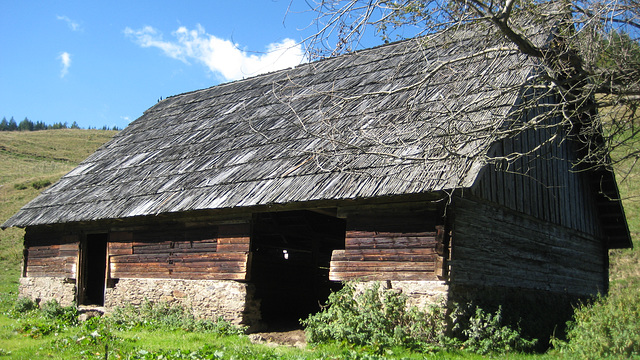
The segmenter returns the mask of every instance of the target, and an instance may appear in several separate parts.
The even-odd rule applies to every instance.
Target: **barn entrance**
[[[339,289],[340,283],[330,282],[328,278],[331,255],[334,249],[344,249],[345,221],[329,215],[308,211],[282,212],[257,214],[254,219],[252,242],[251,281],[256,287],[256,298],[260,299],[262,319],[270,329],[298,327],[300,319],[320,310],[320,305],[325,303],[330,292]]]
[[[80,265],[78,281],[78,305],[93,305],[104,306],[104,296],[105,292],[107,251],[108,234],[104,234],[93,234],[87,235],[86,240],[82,242],[80,250]]]

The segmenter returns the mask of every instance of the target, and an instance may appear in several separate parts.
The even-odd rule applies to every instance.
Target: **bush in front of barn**
[[[638,285],[630,286],[620,284],[611,290],[608,296],[597,297],[593,302],[582,304],[575,309],[573,320],[568,324],[567,341],[552,340],[553,345],[561,352],[575,358],[590,359],[626,358],[640,358],[640,298],[638,294]]]
[[[461,349],[482,354],[531,351],[537,341],[524,339],[517,330],[503,324],[500,309],[495,313],[488,313],[477,307],[470,305],[462,307],[456,306],[452,313],[447,315],[445,307],[438,304],[422,309],[407,306],[407,296],[400,292],[390,289],[382,289],[378,283],[360,290],[356,282],[348,282],[341,290],[330,295],[326,305],[320,312],[302,320],[309,343],[340,342],[369,347],[378,352],[391,347],[401,347],[428,352],[440,350]]]

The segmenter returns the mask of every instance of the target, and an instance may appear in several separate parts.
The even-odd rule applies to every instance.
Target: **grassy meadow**
[[[404,359],[477,359],[486,357],[464,352],[440,352],[429,354],[412,352],[404,349],[387,349],[382,352],[372,352],[366,349],[343,344],[309,346],[305,349],[281,346],[252,345],[247,337],[214,329],[210,325],[193,322],[178,322],[158,325],[149,319],[146,326],[139,322],[127,327],[106,322],[90,321],[80,325],[49,318],[47,314],[55,313],[57,319],[68,311],[54,308],[44,312],[25,311],[26,315],[16,316],[18,283],[22,254],[23,230],[13,228],[0,231],[0,358],[25,359],[251,359],[379,359],[387,358]],[[50,184],[57,180],[114,135],[115,131],[63,129],[32,132],[0,132],[0,222],[3,222]],[[637,293],[640,288],[640,251],[631,249],[611,251],[611,297],[622,291]],[[640,172],[634,169],[620,186],[633,239],[637,245],[640,234]],[[573,356],[565,352],[552,350],[545,354],[522,355],[516,354],[486,356],[513,359],[555,359]],[[636,324],[629,331],[640,331],[640,325]]]

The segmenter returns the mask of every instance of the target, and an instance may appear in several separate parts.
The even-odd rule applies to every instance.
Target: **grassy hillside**
[[[0,223],[4,222],[24,205],[42,191],[47,185],[56,181],[116,134],[116,131],[66,129],[54,130],[27,132],[0,132]],[[0,293],[15,292],[22,255],[22,240],[24,233],[23,229],[11,228],[0,232]]]

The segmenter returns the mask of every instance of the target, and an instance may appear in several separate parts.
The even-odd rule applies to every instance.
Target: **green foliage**
[[[388,289],[381,289],[379,283],[358,291],[357,283],[349,282],[340,291],[330,294],[326,308],[302,321],[309,342],[318,343],[335,341],[370,347],[377,352],[396,346],[429,351],[458,348],[481,354],[531,351],[537,340],[526,340],[520,335],[520,331],[502,324],[501,308],[495,314],[487,313],[478,307],[467,306],[473,313],[469,314],[463,309],[456,307],[451,317],[447,316],[443,306],[434,305],[425,310],[407,306],[407,296],[399,292]],[[453,322],[453,331],[460,335],[455,337],[447,332],[447,324]]]
[[[153,303],[147,300],[139,307],[130,306],[117,308],[107,319],[112,326],[120,330],[140,329],[163,330],[182,330],[192,332],[196,331],[201,332],[213,333],[221,335],[239,335],[244,333],[244,328],[230,323],[221,318],[216,321],[195,318],[191,311],[181,306],[171,305],[164,303]]]
[[[515,330],[503,324],[502,317],[502,309],[500,308],[493,314],[485,311],[479,307],[469,306],[470,310],[476,308],[474,313],[467,321],[461,322],[457,322],[454,327],[462,328],[462,333],[466,338],[462,343],[462,348],[480,354],[497,353],[531,351],[535,345],[537,341],[536,339],[530,340],[524,339],[520,334],[520,330]]]
[[[43,130],[76,129],[82,129],[75,120],[69,127],[67,123],[58,122],[51,125],[45,123],[41,121],[36,121],[35,123],[26,117],[18,124],[13,117],[8,122],[4,116],[0,123],[0,131],[36,131]],[[112,130],[116,131],[121,130],[116,126],[110,128],[105,125],[100,129],[105,130]],[[95,127],[92,129],[96,129]]]
[[[26,184],[22,183],[16,183],[18,184],[14,184],[14,188],[17,190],[24,190],[28,188],[28,186]]]
[[[590,304],[582,304],[575,309],[573,321],[568,324],[569,328],[567,336],[568,342],[555,340],[553,345],[561,351],[583,359],[628,358],[640,358],[640,299],[636,287],[622,287],[613,288],[608,297],[598,297]]]
[[[31,185],[34,189],[39,190],[49,186],[52,182],[50,180],[46,179],[41,179],[43,180],[37,180],[32,182]]]
[[[19,297],[14,305],[11,311],[15,314],[23,314],[27,312],[35,310],[39,308],[37,303],[31,299],[26,297]]]
[[[55,331],[61,329],[59,325],[43,319],[31,319],[22,322],[14,329],[19,333],[32,338],[36,339],[50,334]]]
[[[356,283],[348,282],[340,291],[330,294],[326,307],[320,312],[301,321],[305,328],[308,341],[314,343],[336,341],[382,349],[397,346],[412,348],[421,348],[440,343],[446,325],[444,312],[438,307],[433,307],[426,311],[421,311],[413,307],[408,309],[406,302],[408,297],[400,292],[387,289],[381,291],[379,283],[358,291]]]
[[[33,188],[34,189],[39,190],[51,185],[51,181],[47,179],[43,179],[39,180],[36,180],[29,183],[18,183],[14,184],[14,188],[17,190],[25,190],[29,188],[29,186]]]
[[[68,325],[76,325],[78,322],[78,311],[75,305],[63,307],[54,299],[53,299],[46,302],[42,305],[41,310],[43,314],[46,318],[57,320],[62,323]]]

